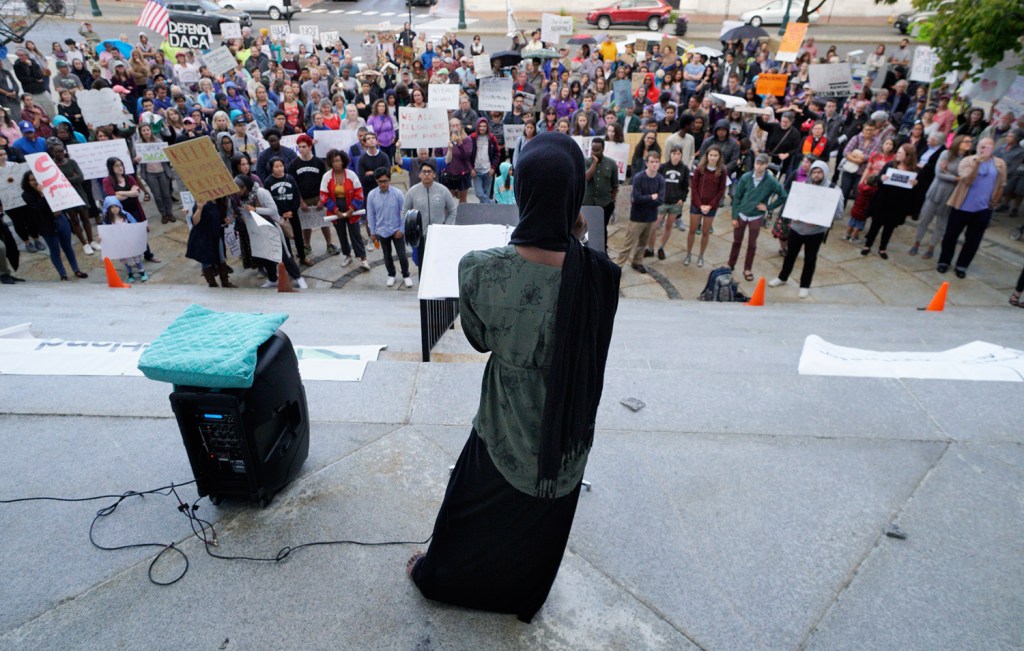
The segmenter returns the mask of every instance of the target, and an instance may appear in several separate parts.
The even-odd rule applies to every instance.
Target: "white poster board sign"
[[[591,146],[593,138],[592,136],[572,136],[572,138],[580,148],[584,157],[590,156],[591,152]]]
[[[112,124],[133,123],[131,115],[125,112],[120,95],[110,88],[106,88],[99,90],[81,90],[76,93],[76,100],[82,112],[83,118],[88,125],[98,127]]]
[[[891,186],[909,189],[915,187],[910,183],[917,178],[917,171],[906,171],[890,168],[885,174],[888,178],[883,180],[883,184]]]
[[[429,92],[428,107],[440,108],[453,111],[459,109],[459,98],[461,86],[457,84],[429,84]]]
[[[445,109],[430,107],[421,109],[413,107],[399,107],[399,126],[402,145],[404,149],[447,147],[450,141],[448,126],[448,115]]]
[[[26,160],[40,186],[42,193],[53,212],[60,211],[85,204],[78,192],[56,165],[48,153],[35,153],[26,156]]]
[[[78,163],[86,179],[96,179],[108,177],[109,173],[106,164],[107,158],[116,157],[124,163],[126,174],[133,174],[135,170],[125,139],[119,139],[67,145],[68,155]]]
[[[335,149],[348,153],[349,149],[358,141],[357,132],[353,130],[330,130],[326,131],[318,131],[314,132],[315,137],[314,150],[317,157],[324,158],[330,150]]]
[[[25,173],[29,168],[28,163],[9,163],[0,169],[0,204],[6,210],[22,207],[26,204],[22,196],[22,192],[21,183]]]
[[[178,74],[178,78],[181,84],[186,85],[193,85],[199,82],[199,74],[198,70],[192,69],[182,69]]]
[[[458,267],[461,258],[470,251],[490,249],[507,245],[513,228],[509,226],[497,225],[455,225],[431,224],[427,231],[427,238],[429,242],[420,272],[418,299],[433,299],[454,298],[459,296]]]
[[[216,76],[220,76],[228,72],[237,66],[237,61],[234,56],[226,46],[220,46],[202,55],[203,61],[209,70]]]
[[[473,70],[474,74],[478,80],[484,78],[493,76],[493,69],[491,65],[490,56],[486,54],[474,55],[473,58]]]
[[[297,146],[298,138],[305,134],[299,133],[300,134],[295,134],[283,136],[280,138],[280,142],[281,146],[290,149],[298,154]]]
[[[329,49],[333,47],[338,40],[339,33],[335,30],[330,30],[332,31],[320,32],[319,39],[321,46],[325,49]]]
[[[172,21],[168,21],[168,33],[167,40],[172,48],[189,49],[200,51],[210,50],[212,43],[212,30],[208,25],[196,23]]]
[[[629,163],[628,157],[629,155],[629,143],[616,143],[605,141],[605,147],[604,151],[605,155],[616,163],[618,170],[618,178],[619,182],[624,182],[626,177],[626,170]]]
[[[908,80],[926,83],[931,83],[934,77],[934,70],[938,63],[938,56],[930,46],[918,46],[915,50],[913,55],[911,68]]]
[[[298,34],[292,33],[287,36],[288,47],[288,51],[294,53],[300,53],[300,45],[305,45],[307,54],[313,54],[315,50],[315,45],[317,41],[309,36],[304,34]]]
[[[168,162],[168,159],[164,151],[167,146],[167,142],[160,141],[152,143],[137,142],[135,146],[136,155],[141,158],[141,163],[157,163]]]
[[[523,135],[525,128],[525,124],[514,125],[516,124],[507,124],[503,126],[503,132],[506,148],[513,148],[521,135]]]
[[[244,217],[248,236],[250,241],[251,253],[253,257],[268,260],[277,263],[282,261],[282,243],[279,229],[276,225],[254,212],[249,211]]]
[[[225,21],[220,24],[222,38],[227,40],[238,39],[242,39],[241,29],[241,25],[238,23],[230,21]]]
[[[809,66],[809,83],[817,96],[827,98],[849,97],[854,94],[852,73],[850,63],[823,64],[814,64]]]
[[[571,36],[573,32],[573,18],[570,16],[562,16],[554,14],[543,13],[542,18],[541,35],[543,42],[558,43],[561,36]]]
[[[319,26],[314,24],[315,25],[300,25],[299,30],[299,34],[307,36],[312,39],[313,42],[318,42],[320,33]]]
[[[478,108],[479,112],[490,111],[500,111],[505,112],[511,110],[512,104],[512,94],[513,84],[512,79],[508,78],[491,77],[480,80],[478,90]]]
[[[299,218],[302,229],[313,229],[323,227],[326,214],[325,208],[321,205],[314,208],[299,208],[298,213]]]
[[[103,249],[103,255],[113,260],[120,260],[143,255],[147,247],[147,226],[145,222],[131,224],[101,225],[98,227]]]
[[[831,227],[836,213],[836,209],[843,201],[841,189],[823,187],[805,183],[793,183],[790,190],[782,215],[784,217],[819,226]]]
[[[270,26],[270,35],[273,41],[286,40],[291,31],[289,25],[285,24],[274,24]]]

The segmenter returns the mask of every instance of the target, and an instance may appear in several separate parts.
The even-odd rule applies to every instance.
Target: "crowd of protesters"
[[[48,151],[83,197],[85,208],[54,213],[30,209],[31,183],[24,179],[26,206],[6,210],[23,252],[48,252],[60,277],[66,278],[60,251],[79,275],[72,233],[86,256],[102,248],[92,224],[147,220],[141,202],[151,200],[163,223],[174,222],[184,186],[169,163],[144,163],[135,154],[136,143],[210,138],[238,185],[238,194],[191,208],[185,215],[191,229],[188,253],[210,286],[230,287],[233,261],[276,284],[277,265],[251,255],[244,216],[249,209],[276,224],[286,272],[303,287],[302,269],[316,262],[321,251],[370,271],[369,257],[381,247],[390,287],[396,283],[396,256],[406,286],[411,286],[402,214],[416,207],[427,223],[452,223],[458,202],[512,203],[517,154],[538,133],[557,130],[579,138],[586,157],[587,202],[604,210],[606,224],[614,221],[623,165],[631,199],[625,245],[615,259],[645,273],[644,257],[665,258],[664,249],[674,229],[688,231],[683,265],[701,267],[719,209],[730,209],[734,237],[728,266],[736,266],[744,238],[748,241],[742,271],[749,280],[761,230],[770,228],[785,264],[775,286],[785,281],[801,248],[805,257],[800,296],[808,295],[817,250],[829,233],[778,216],[793,182],[840,187],[848,218],[842,238],[888,259],[892,233],[909,218],[918,222],[910,254],[937,260],[937,272],[965,276],[994,210],[1017,215],[1024,192],[1024,117],[1006,113],[990,125],[987,114],[942,82],[929,86],[906,79],[913,51],[906,42],[889,55],[881,45],[867,60],[867,74],[853,97],[819,98],[810,87],[809,66],[841,61],[834,46],[821,56],[813,39],[807,39],[794,63],[780,63],[763,40],[722,42],[722,56],[710,57],[650,42],[645,49],[611,40],[573,46],[544,44],[539,33],[513,35],[511,47],[519,56],[495,60],[490,71],[475,70],[474,56],[488,53],[477,36],[467,45],[452,33],[433,40],[406,25],[399,31],[367,34],[360,44],[274,41],[265,30],[242,29],[242,38],[223,41],[235,56],[237,67],[219,76],[210,72],[199,53],[151,43],[144,33],[127,49],[101,41],[85,22],[76,39],[54,44],[46,54],[29,40],[16,50],[12,71],[0,68],[0,165],[22,161],[26,154]],[[450,112],[450,146],[433,150],[403,150],[399,107],[426,107],[435,84],[459,85],[459,109]],[[66,145],[124,137],[137,166],[135,175],[109,160],[109,177],[94,183],[83,178]],[[87,125],[75,98],[78,91],[110,87],[121,96],[128,120],[119,125]],[[513,84],[508,111],[480,111],[478,85],[485,76],[508,76]],[[328,129],[352,132],[354,145],[316,155],[317,133]],[[783,96],[757,94],[758,75],[782,72],[790,77]],[[130,280],[147,278],[142,262],[157,259],[148,248],[142,260],[124,260]],[[887,183],[893,170],[918,172],[909,189]],[[629,160],[611,160],[604,149],[635,140]],[[400,168],[410,175],[407,192],[391,186],[391,175]],[[4,226],[5,248],[20,246]],[[310,213],[330,218],[310,229]],[[411,253],[415,262],[422,260],[422,246]],[[953,260],[961,232],[966,242]],[[713,94],[734,98],[729,107]]]

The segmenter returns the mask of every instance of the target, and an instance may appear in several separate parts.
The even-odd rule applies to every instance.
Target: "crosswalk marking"
[[[371,15],[375,15],[379,12],[375,11],[371,10],[372,11],[368,11],[364,12],[364,15],[370,16]]]
[[[324,9],[315,9],[310,12],[316,14],[323,13],[324,13],[328,10]]]
[[[348,15],[354,15],[363,13],[361,11],[361,10],[350,10],[345,13]]]
[[[396,12],[384,12],[379,15],[382,17],[392,16],[396,15]]]
[[[327,13],[331,14],[338,14],[343,13],[343,10],[332,10]]]

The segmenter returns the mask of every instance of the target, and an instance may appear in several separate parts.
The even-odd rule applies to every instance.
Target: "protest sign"
[[[120,159],[124,165],[126,174],[134,174],[134,165],[125,140],[119,139],[77,144],[71,144],[67,146],[68,155],[77,162],[86,179],[98,179],[107,177],[109,173],[106,164],[107,159],[113,157]]]
[[[211,201],[215,199],[237,193],[238,189],[234,181],[217,152],[212,140],[204,137],[190,140],[166,147],[165,152],[172,165],[196,201],[200,202]]]
[[[54,213],[85,204],[78,192],[56,165],[48,153],[29,154],[25,157],[45,199]]]
[[[111,225],[100,225],[98,229],[102,244],[103,256],[115,261],[143,255],[147,247],[147,224],[143,222]]]
[[[909,79],[911,81],[923,82],[927,84],[932,82],[935,68],[938,63],[938,56],[930,46],[918,46],[914,51]]]
[[[337,30],[330,30],[332,31],[321,32],[319,35],[319,39],[321,46],[325,49],[329,49],[333,47],[338,40],[339,34]]]
[[[453,111],[459,109],[459,97],[461,86],[456,84],[430,84],[429,89],[429,93],[428,106]]]
[[[324,227],[324,218],[327,212],[323,206],[316,207],[306,208],[299,207],[298,213],[300,224],[302,229],[314,229]]]
[[[642,85],[647,73],[639,72],[635,72],[631,74],[631,94],[635,94]]]
[[[489,55],[485,53],[486,54],[474,55],[473,58],[473,68],[475,76],[478,80],[484,78],[493,76],[493,70],[491,64]]]
[[[200,77],[198,70],[187,68],[181,70],[178,75],[179,81],[184,85],[194,85],[198,83]]]
[[[258,148],[261,152],[267,147],[266,142],[263,137],[262,132],[257,122],[254,120],[246,124],[246,135],[254,140],[258,143]]]
[[[774,116],[774,112],[772,108],[768,107],[739,106],[734,108],[737,112],[757,115]]]
[[[168,33],[167,40],[172,48],[191,49],[198,51],[210,50],[212,41],[212,32],[209,26],[196,23],[182,22],[171,20],[168,24]]]
[[[240,24],[232,21],[225,21],[220,24],[222,39],[232,40],[233,39],[241,39],[242,37]]]
[[[22,196],[22,192],[21,183],[25,173],[29,168],[28,163],[9,163],[0,169],[0,204],[6,210],[17,208],[24,206],[25,202]]]
[[[234,257],[241,257],[241,241],[235,228],[234,224],[226,224],[223,229],[224,231],[224,243],[227,254]]]
[[[280,141],[281,147],[287,148],[297,153],[298,153],[297,146],[298,139],[303,133],[299,133],[280,137]]]
[[[375,66],[377,61],[378,53],[378,49],[376,44],[371,43],[369,44],[365,44],[361,46],[361,54],[363,63],[364,63],[370,66]]]
[[[291,31],[288,24],[274,24],[270,26],[270,33],[271,39],[275,41],[280,40],[286,40]]]
[[[879,89],[883,87],[888,71],[888,63],[884,62],[878,69],[872,82],[869,87],[875,89]]]
[[[1024,102],[1008,96],[1005,96],[992,106],[991,115],[991,123],[998,124],[1004,114],[1011,113],[1016,117],[1024,116]],[[3,205],[6,206],[5,202]]]
[[[815,91],[816,96],[824,98],[848,97],[854,95],[852,74],[850,64],[846,63],[824,64],[811,64],[808,70],[811,89]]]
[[[500,111],[505,112],[511,110],[512,100],[512,79],[506,78],[491,77],[480,80],[478,91],[478,105],[479,111]]]
[[[635,53],[646,53],[648,50],[648,40],[641,38],[636,38],[634,44],[634,49]]]
[[[626,177],[626,170],[629,163],[628,157],[629,155],[629,146],[626,142],[621,143],[607,142],[606,140],[604,154],[616,163],[618,170],[618,178],[619,182],[624,182]]]
[[[914,187],[911,182],[917,179],[917,171],[905,171],[890,167],[885,176],[889,177],[883,180],[883,184],[900,188],[911,189]]]
[[[313,54],[315,49],[316,40],[305,34],[291,33],[287,35],[288,51],[294,53],[300,53],[300,46],[305,45],[307,55]]]
[[[675,55],[677,54],[678,41],[677,37],[665,35],[662,42],[662,52],[663,56],[667,56],[668,53]]]
[[[760,95],[770,95],[781,96],[785,95],[786,89],[788,82],[788,74],[775,74],[761,73],[758,77],[756,89],[756,93]]]
[[[441,108],[429,107],[423,109],[412,107],[399,107],[399,127],[403,149],[447,147],[450,142],[447,111]]]
[[[776,56],[776,61],[788,62],[792,62],[796,60],[797,55],[805,37],[809,23],[790,22],[787,25]]]
[[[178,193],[180,195],[184,213],[187,215],[191,215],[192,208],[196,205],[191,192],[186,191],[182,191]],[[191,221],[189,218],[188,222],[191,226]]]
[[[104,88],[100,90],[79,90],[75,97],[81,111],[83,118],[88,125],[95,127],[133,123],[131,115],[125,112],[121,96],[110,88]]]
[[[313,42],[318,42],[320,33],[318,25],[299,25],[299,32],[301,35],[305,35],[311,38]]]
[[[234,56],[226,46],[220,46],[202,55],[203,61],[209,70],[216,76],[220,76],[233,69],[237,66],[237,61]]]
[[[247,234],[249,238],[252,257],[268,260],[275,263],[282,262],[282,243],[280,233],[277,226],[254,212],[248,211],[244,215]]]
[[[516,92],[523,97],[523,110],[528,113],[532,113],[534,111],[536,103],[536,94],[532,93],[520,92]]]
[[[543,13],[541,30],[542,40],[546,42],[554,43],[558,43],[561,36],[571,36],[573,32],[573,18],[570,16],[560,16],[555,14]]]
[[[516,124],[507,124],[503,126],[503,131],[505,143],[505,146],[510,149],[514,147],[520,136],[523,135],[525,128],[525,124],[514,125]]]
[[[806,223],[821,226],[830,227],[835,217],[836,209],[843,201],[842,191],[837,188],[829,188],[806,183],[793,183],[790,190],[782,215],[784,218],[797,220]]]
[[[322,158],[332,149],[348,152],[351,146],[357,142],[357,133],[353,130],[330,130],[326,131],[315,131],[314,146],[316,156]]]
[[[161,141],[149,143],[141,142],[137,142],[135,146],[136,153],[141,159],[141,163],[156,163],[169,162],[164,151],[168,143]]]

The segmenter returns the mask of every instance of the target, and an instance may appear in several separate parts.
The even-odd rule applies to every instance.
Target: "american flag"
[[[140,17],[137,22],[137,26],[147,27],[167,38],[168,30],[169,15],[164,0],[147,0],[146,4]]]

